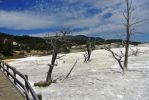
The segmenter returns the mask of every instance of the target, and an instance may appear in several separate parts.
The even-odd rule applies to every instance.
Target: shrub
[[[40,81],[36,83],[34,83],[34,86],[42,87],[46,87],[50,85],[51,83],[50,82]]]

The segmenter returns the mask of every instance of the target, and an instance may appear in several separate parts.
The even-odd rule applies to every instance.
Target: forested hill
[[[45,38],[37,37],[25,36],[27,35],[23,36],[16,36],[4,33],[0,33],[0,38],[1,46],[3,42],[7,40],[8,42],[8,40],[14,43],[15,43],[16,46],[19,45],[19,48],[23,49],[39,50],[46,50],[50,48],[50,47],[46,42],[47,37],[45,40]],[[96,40],[95,37],[89,37],[82,35],[77,35],[75,36],[67,36],[66,38],[70,40],[70,42],[74,45],[80,45],[85,44],[88,39],[90,38],[92,41],[95,40],[99,42],[103,42],[105,40],[99,37],[96,37]],[[48,37],[48,40],[52,39],[54,37]],[[18,48],[14,48],[17,49],[18,49]]]
[[[44,51],[42,50],[47,50],[47,51],[51,50],[51,45],[46,42],[47,40],[51,40],[53,38],[52,36],[47,38],[36,37],[26,36],[16,36],[4,33],[0,33],[0,54],[2,54],[6,56],[10,56],[12,55],[14,51],[24,51],[37,50]],[[86,44],[86,43],[89,38],[92,42],[93,40],[95,44],[98,45],[105,43],[108,43],[108,44],[116,42],[121,42],[123,41],[118,39],[106,40],[106,42],[105,41],[105,40],[99,37],[89,37],[82,35],[77,35],[75,36],[67,36],[66,39],[69,39],[70,44],[72,45],[70,46],[75,45],[82,45]],[[137,44],[140,42],[130,42],[133,44]]]
[[[27,48],[38,50],[42,49],[46,49],[47,48],[46,45],[47,45],[44,39],[37,37],[23,36],[16,36],[4,33],[0,33],[0,39],[1,43],[2,43],[7,40],[8,41],[14,42],[12,43],[15,45],[19,45],[19,47],[23,49],[24,47],[24,49]]]

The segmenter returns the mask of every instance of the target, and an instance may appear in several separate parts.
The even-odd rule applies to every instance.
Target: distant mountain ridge
[[[104,41],[104,39],[99,37],[90,37],[83,35],[77,35],[73,37],[76,39],[88,40],[88,39],[100,41]]]
[[[41,37],[34,37],[25,35],[23,36],[17,36],[5,33],[1,33],[0,31],[0,39],[2,39],[2,40],[7,38],[8,39],[12,39],[10,40],[15,41],[21,44],[25,44],[29,46],[31,47],[29,48],[35,47],[35,49],[39,49],[38,48],[34,46],[37,45],[41,45],[45,47],[43,48],[46,48],[46,44],[47,46],[45,39]],[[67,36],[66,38],[70,39],[72,42],[77,42],[75,43],[79,45],[84,44],[85,44],[88,39],[92,39],[90,40],[95,41],[102,43],[105,42],[105,39],[104,39],[100,37],[90,37],[83,35],[76,35],[74,36]],[[122,42],[122,40],[120,39],[110,39],[106,40],[107,43]],[[132,42],[130,43],[134,43],[136,44],[141,42]],[[53,37],[55,36],[50,36],[49,39]]]

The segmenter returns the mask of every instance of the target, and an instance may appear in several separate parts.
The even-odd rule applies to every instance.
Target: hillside
[[[52,41],[50,40],[54,38],[54,36],[44,38],[38,37],[33,37],[25,35],[23,36],[17,36],[4,33],[0,33],[0,54],[3,54],[5,56],[14,56],[12,55],[16,52],[14,51],[23,51],[23,56],[24,54],[24,52],[30,53],[30,51],[34,50],[38,51],[37,50],[41,52],[40,54],[43,54],[43,51],[45,51],[49,54],[52,49],[52,48],[51,44],[47,43],[47,41]],[[110,44],[113,43],[119,43],[117,42],[121,43],[122,41],[123,40],[117,39],[105,40],[99,37],[90,37],[83,35],[77,35],[75,36],[66,36],[65,38],[70,41],[69,42],[70,48],[73,46],[76,46],[85,45],[86,43],[89,39],[93,42],[94,42],[94,45],[102,45],[104,43]],[[134,45],[141,43],[139,42],[129,42]],[[70,50],[66,51],[69,52],[70,52]],[[79,51],[81,50],[76,49]]]
[[[20,36],[16,36],[4,33],[0,33],[0,46],[1,46],[0,50],[1,54],[3,52],[5,48],[7,49],[7,48],[7,47],[4,46],[8,44],[8,41],[10,46],[11,44],[11,48],[9,48],[8,49],[11,49],[11,51],[16,51],[16,50],[18,51],[23,50],[27,51],[34,50],[51,50],[51,45],[46,42],[48,38],[49,41],[53,38],[55,37],[53,36],[46,38],[36,37],[26,36],[28,35]],[[95,39],[94,37],[89,37],[82,35],[77,35],[75,36],[67,36],[66,39],[69,39],[69,43],[70,41],[72,45],[81,45],[86,44],[86,42],[89,38],[92,40],[90,41],[102,42],[105,40],[103,39],[98,37]]]
[[[37,37],[23,36],[16,36],[4,33],[0,33],[0,37],[1,41],[4,41],[6,39],[10,40],[10,41],[18,43],[16,45],[18,44],[20,47],[21,48],[27,49],[26,48],[38,50],[46,49],[47,47],[47,45],[44,39]]]

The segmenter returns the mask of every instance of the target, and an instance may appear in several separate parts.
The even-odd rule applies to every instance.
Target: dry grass
[[[34,83],[34,86],[42,87],[46,87],[50,85],[51,83],[52,82],[40,81],[36,83]]]

